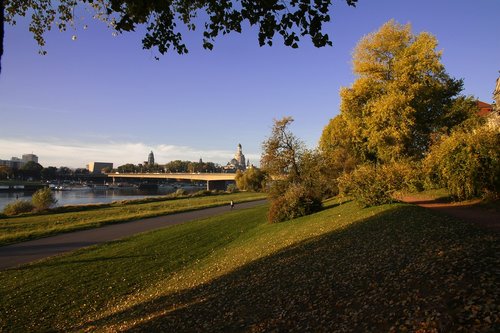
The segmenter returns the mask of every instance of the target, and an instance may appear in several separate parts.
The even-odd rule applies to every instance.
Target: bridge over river
[[[206,181],[207,185],[207,190],[226,190],[228,183],[234,183],[236,173],[111,173],[107,174],[108,178],[112,178],[114,184],[117,181],[128,179],[143,180],[165,180],[165,179],[181,181],[182,180],[189,180]]]

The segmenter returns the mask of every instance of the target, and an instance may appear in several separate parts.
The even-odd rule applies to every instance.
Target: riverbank
[[[51,185],[55,197],[58,201],[57,206],[89,204],[110,203],[115,201],[141,199],[147,197],[157,197],[169,194],[181,189],[189,193],[197,192],[205,188],[196,185],[179,183],[181,184],[162,185],[153,189],[147,189],[141,188],[137,185],[124,186],[102,185],[87,186],[81,185],[63,185],[59,186]],[[5,206],[18,200],[30,200],[35,191],[40,188],[48,186],[47,184],[38,186],[32,183],[27,187],[29,185],[11,185],[11,190],[0,190],[0,213]]]
[[[0,192],[6,192],[27,191],[31,191],[33,192],[37,190],[42,188],[47,187],[47,184],[40,183],[24,182],[25,183],[16,182],[6,183],[8,182],[3,182],[1,183],[0,184]]]
[[[10,217],[0,216],[0,246],[4,245],[66,232],[99,227],[107,224],[116,223],[186,211],[226,205],[232,200],[237,203],[256,200],[266,198],[265,194],[259,193],[241,192],[237,193],[210,194],[196,197],[190,196],[175,197],[171,196],[159,197],[128,201],[123,201],[107,204],[69,206],[59,207],[44,213],[32,214],[16,217]]]

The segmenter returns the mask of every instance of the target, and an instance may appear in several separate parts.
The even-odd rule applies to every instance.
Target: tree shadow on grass
[[[323,210],[328,209],[332,209],[345,204],[349,203],[353,201],[352,199],[344,199],[332,198],[325,201],[323,205]]]
[[[108,326],[111,330],[185,332],[282,331],[329,331],[377,331],[402,330],[404,326],[411,331],[421,330],[458,331],[461,327],[467,331],[496,331],[500,328],[493,317],[500,294],[497,287],[500,281],[496,267],[500,265],[498,254],[499,236],[450,219],[438,216],[414,206],[400,205],[394,209],[352,225],[348,228],[306,241],[265,258],[253,262],[206,284],[176,293],[157,297],[104,318],[73,328],[79,330],[92,330]]]

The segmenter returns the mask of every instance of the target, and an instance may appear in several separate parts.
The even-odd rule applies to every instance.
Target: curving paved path
[[[422,207],[441,212],[447,215],[455,217],[468,222],[473,223],[482,228],[500,233],[500,212],[486,209],[480,207],[474,206],[474,203],[468,204],[441,202],[435,200],[431,198],[420,197],[416,197],[409,195],[402,197],[403,202],[414,204]]]
[[[142,219],[134,221],[109,225],[97,228],[67,233],[35,240],[0,247],[0,270],[6,269],[77,249],[110,241],[134,235],[134,234],[157,229],[198,219],[222,214],[230,211],[229,206],[220,206],[200,210],[178,213],[157,217]],[[235,210],[253,207],[265,203],[266,199],[236,204],[234,208]]]

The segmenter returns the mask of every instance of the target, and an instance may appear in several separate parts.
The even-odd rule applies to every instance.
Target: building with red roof
[[[486,116],[492,113],[493,111],[493,107],[492,105],[478,100],[477,102],[478,110],[479,108],[478,115],[481,116]]]

